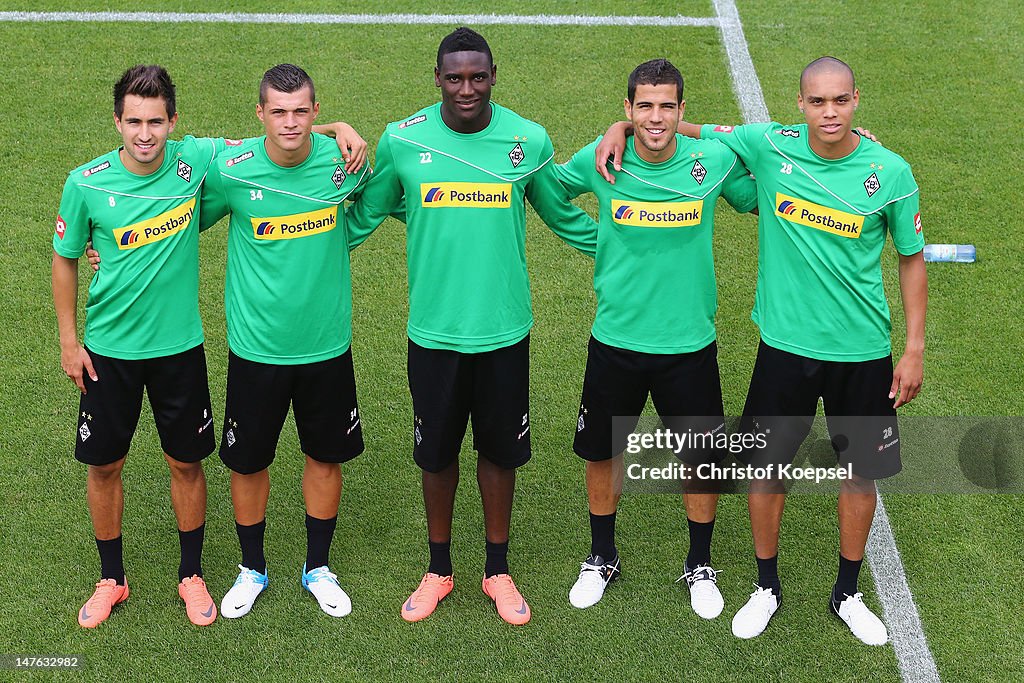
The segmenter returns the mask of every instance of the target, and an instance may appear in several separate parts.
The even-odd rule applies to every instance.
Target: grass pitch
[[[795,496],[788,507],[779,558],[787,599],[764,637],[746,643],[733,639],[728,626],[755,578],[745,500],[733,495],[721,501],[714,550],[727,612],[709,624],[692,614],[679,576],[686,547],[682,502],[666,495],[624,498],[618,536],[626,572],[597,608],[574,611],[565,598],[589,543],[582,466],[570,450],[593,306],[590,262],[562,245],[534,216],[529,226],[528,247],[536,323],[532,336],[533,460],[520,474],[509,559],[535,617],[525,629],[506,627],[480,591],[484,534],[470,451],[465,449],[453,547],[457,589],[430,620],[408,626],[397,612],[427,563],[418,472],[409,458],[411,410],[404,371],[406,298],[404,236],[400,224],[389,222],[353,255],[355,362],[368,451],[347,467],[332,565],[354,601],[352,616],[331,620],[298,585],[304,548],[298,443],[289,420],[274,467],[267,540],[271,585],[250,617],[200,630],[188,624],[175,591],[177,548],[166,473],[151,419],[143,417],[125,471],[125,547],[132,597],[97,631],[80,630],[73,616],[95,581],[98,565],[85,505],[83,468],[70,456],[78,394],[62,375],[49,290],[52,223],[66,171],[120,143],[109,116],[111,84],[131,63],[154,62],[168,66],[178,86],[181,134],[247,136],[261,132],[253,108],[262,71],[283,60],[303,65],[316,81],[323,121],[345,119],[375,142],[386,124],[438,99],[431,72],[438,41],[451,27],[0,23],[5,48],[0,163],[4,307],[0,335],[4,357],[0,397],[4,550],[0,592],[5,598],[3,654],[84,654],[84,680],[275,680],[566,679],[580,677],[690,681],[899,680],[895,651],[859,645],[824,608],[836,564],[835,499],[828,496]],[[738,6],[772,118],[796,121],[796,80],[802,66],[820,54],[835,54],[855,67],[862,98],[858,121],[910,161],[922,190],[922,213],[928,241],[977,244],[978,264],[931,266],[925,388],[906,415],[1022,414],[1021,265],[1015,238],[1021,173],[1014,134],[1022,128],[1023,18],[1014,3],[870,2],[835,4],[771,0]],[[886,502],[931,649],[945,681],[1024,680],[1023,630],[1016,608],[1024,588],[1020,496],[891,496]],[[687,117],[695,121],[739,122],[728,66],[717,28],[484,26],[499,68],[494,99],[547,126],[561,162],[621,116],[626,76],[639,61],[667,55],[686,76]],[[756,273],[756,223],[723,207],[716,232],[720,360],[728,412],[741,410],[758,332],[749,320]],[[221,225],[202,237],[202,302],[214,410],[222,411],[227,354],[222,301],[226,230]],[[238,561],[226,471],[214,455],[206,464],[210,494],[204,567],[216,599],[228,589]],[[448,12],[714,15],[711,3],[532,2],[511,4],[459,2],[443,7]],[[373,3],[297,0],[288,12],[379,12]],[[101,3],[3,2],[3,10],[125,10]],[[903,336],[893,253],[884,257],[898,354]],[[213,0],[202,11],[280,12],[273,3]],[[152,0],[139,11],[191,11],[176,0]],[[406,1],[389,4],[387,11],[434,11]],[[877,608],[867,569],[861,583]]]

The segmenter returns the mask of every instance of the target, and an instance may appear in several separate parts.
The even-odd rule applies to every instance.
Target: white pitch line
[[[940,679],[934,659],[926,640],[917,608],[910,590],[883,500],[879,493],[874,521],[869,535],[866,553],[882,607],[884,620],[888,627],[903,681],[910,683],[939,683]]]
[[[879,493],[875,514],[866,549],[866,554],[883,610],[884,621],[888,626],[902,680],[908,683],[939,683],[940,679],[934,659],[926,640],[915,601],[910,590],[885,506]],[[753,65],[737,9],[734,0],[713,0],[727,54],[735,90],[745,123],[770,121],[760,83]]]
[[[111,22],[267,24],[434,25],[526,25],[561,26],[618,26],[691,27],[718,26],[717,17],[664,16],[586,16],[564,15],[442,14],[369,14],[317,14],[219,13],[135,12],[22,12],[0,11],[0,22]]]
[[[734,89],[740,106],[743,119],[746,123],[771,121],[764,99],[761,86],[750,55],[737,8],[733,0],[714,0],[714,6],[717,16],[733,79]]]

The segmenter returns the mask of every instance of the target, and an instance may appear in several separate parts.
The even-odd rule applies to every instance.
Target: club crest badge
[[[691,171],[691,175],[697,182],[699,186],[703,181],[707,174],[705,167],[699,161],[695,161]]]
[[[187,183],[190,182],[191,177],[192,169],[187,163],[180,159],[179,158],[177,166],[177,175]]]
[[[877,177],[876,173],[872,173],[864,182],[864,186],[868,196],[871,197],[881,188],[880,182]]]
[[[331,178],[335,185],[340,190],[345,179],[346,175],[342,167],[338,165],[335,170]]]
[[[514,168],[518,167],[525,158],[525,154],[520,144],[516,143],[515,147],[510,151],[508,155]]]

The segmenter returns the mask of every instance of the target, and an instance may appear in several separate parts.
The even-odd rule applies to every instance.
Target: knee
[[[338,463],[329,463],[318,461],[306,455],[305,472],[308,476],[324,479],[340,476],[342,466]]]
[[[863,478],[853,474],[850,478],[842,480],[841,485],[841,493],[875,496],[876,492],[875,481],[870,479]]]
[[[122,471],[125,459],[121,458],[120,460],[103,465],[90,465],[88,470],[90,478],[106,483],[120,478]]]
[[[195,481],[203,476],[202,462],[184,462],[178,461],[166,455],[172,478],[181,481]]]
[[[589,460],[585,461],[585,469],[588,474],[595,475],[605,475],[610,476],[618,468],[622,467],[623,460],[621,454],[612,458],[605,460]]]
[[[754,479],[750,481],[749,493],[754,495],[763,494],[786,494],[786,489],[783,480],[779,478],[772,478],[768,479]]]

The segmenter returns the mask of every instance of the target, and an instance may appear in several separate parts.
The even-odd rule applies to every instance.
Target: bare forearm
[[[54,254],[52,265],[52,286],[54,306],[57,319],[61,347],[77,345],[77,300],[78,278],[78,261]]]
[[[899,256],[899,274],[901,295],[906,325],[906,351],[910,352],[923,353],[925,344],[925,322],[928,296],[927,289],[927,273],[923,256],[923,251],[911,256]]]
[[[685,136],[696,139],[700,139],[701,127],[699,124],[695,124],[680,120],[676,131]]]
[[[338,121],[330,124],[313,126],[314,132],[326,135],[335,139],[342,157],[345,161],[345,170],[349,173],[357,172],[362,168],[366,160],[367,150],[367,143],[355,130],[352,126],[344,122]]]

